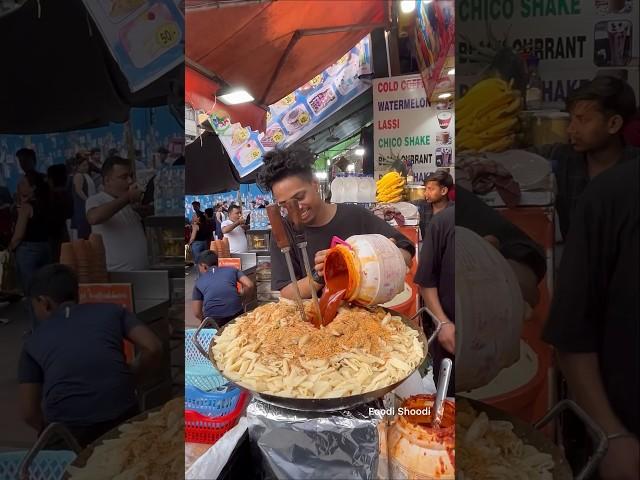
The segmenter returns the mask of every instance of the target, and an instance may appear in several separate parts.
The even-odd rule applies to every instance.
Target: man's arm
[[[123,208],[132,203],[135,203],[139,201],[142,193],[135,183],[130,188],[127,194],[101,205],[93,206],[91,202],[91,198],[88,199],[86,206],[86,214],[89,225],[98,225],[107,221]]]
[[[88,208],[86,214],[88,223],[91,225],[99,225],[109,220],[117,213],[129,204],[129,196],[122,196],[102,205],[94,207]]]
[[[201,300],[192,300],[192,311],[195,318],[201,321],[203,320],[203,301]]]
[[[440,302],[437,288],[431,287],[423,288],[421,290],[421,295],[425,303],[425,306],[431,311],[438,321],[439,321],[443,324],[438,335],[438,340],[443,347],[451,354],[455,354],[455,325],[449,319],[443,309]]]
[[[204,299],[204,295],[200,289],[199,289],[197,284],[193,287],[192,296],[192,311],[195,317],[196,318],[201,321],[204,317],[203,306]]]
[[[250,295],[253,291],[254,287],[254,283],[250,280],[248,276],[244,275],[243,273],[239,271],[238,281],[242,286],[243,287],[241,292],[240,292],[242,297],[246,297]]]
[[[312,281],[313,287],[311,287],[306,276],[296,282],[300,291],[300,294],[303,299],[308,299],[312,298],[312,292],[311,288],[315,288],[316,292],[320,290],[322,286]],[[283,287],[280,291],[281,297],[293,300],[297,297],[295,297],[294,283],[290,283]]]
[[[562,371],[568,383],[570,389],[576,401],[595,422],[609,435],[628,431],[614,413],[604,388],[601,378],[601,373],[597,353],[575,353],[558,351],[557,356]]]
[[[42,383],[23,383],[19,385],[19,392],[21,415],[24,421],[38,432],[41,432],[45,425],[44,417],[41,406],[42,398]]]
[[[32,211],[32,206],[26,204],[19,207],[18,212],[18,216],[14,232],[9,245],[9,250],[11,251],[15,250],[22,241],[26,232],[27,223]]]
[[[244,219],[242,218],[237,221],[226,225],[227,226],[222,226],[222,232],[223,234],[227,234],[233,231],[236,227],[241,225],[242,223],[243,225]]]
[[[159,367],[162,354],[162,345],[159,339],[150,328],[142,324],[138,324],[128,331],[126,338],[134,344],[140,353],[136,358],[132,367],[133,373],[138,381],[145,372],[154,370]]]

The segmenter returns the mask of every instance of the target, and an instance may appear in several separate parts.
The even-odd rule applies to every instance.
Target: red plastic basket
[[[228,431],[235,426],[245,406],[248,395],[246,391],[243,391],[240,396],[235,409],[226,415],[218,417],[209,417],[192,410],[185,410],[185,442],[208,444],[213,444],[223,436]]]

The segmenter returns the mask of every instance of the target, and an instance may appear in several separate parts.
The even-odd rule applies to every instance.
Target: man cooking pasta
[[[291,248],[292,262],[300,293],[303,298],[311,298],[311,289],[321,290],[324,284],[323,274],[325,258],[334,235],[344,239],[353,235],[372,234],[381,234],[395,242],[401,252],[406,264],[410,265],[415,249],[411,241],[383,220],[364,208],[356,205],[338,204],[328,204],[320,197],[318,181],[314,177],[312,166],[315,160],[313,155],[307,148],[291,147],[283,150],[275,149],[264,155],[264,166],[258,174],[258,182],[262,187],[271,191],[276,202],[282,204],[291,199],[297,200],[300,206],[306,235],[308,256],[314,260],[313,284],[311,285],[306,276],[303,261],[297,248]],[[271,238],[272,289],[280,291],[282,298],[295,299],[295,288],[291,280],[284,255],[276,245],[275,238]],[[285,223],[292,237],[291,227]]]

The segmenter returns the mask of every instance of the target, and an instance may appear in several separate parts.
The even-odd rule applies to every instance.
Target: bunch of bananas
[[[472,87],[456,105],[456,147],[457,151],[501,152],[514,146],[519,128],[519,121],[518,117],[521,110],[521,95],[520,91],[512,89],[510,84],[499,78],[492,77],[481,81]]]
[[[397,171],[391,171],[385,175],[376,182],[376,201],[384,203],[393,203],[402,201],[404,192],[405,180]]]

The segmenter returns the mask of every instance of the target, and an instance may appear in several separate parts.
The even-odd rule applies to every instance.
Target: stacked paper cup
[[[89,241],[83,239],[70,242],[63,243],[61,247],[60,263],[68,266],[76,272],[80,283],[105,283],[109,281],[106,263],[106,258],[104,245],[101,236],[97,234],[91,234]]]

